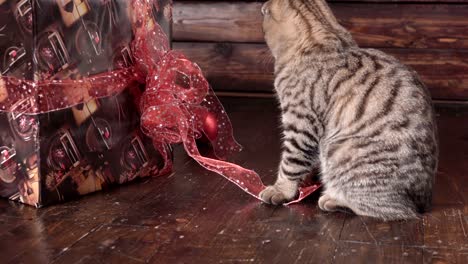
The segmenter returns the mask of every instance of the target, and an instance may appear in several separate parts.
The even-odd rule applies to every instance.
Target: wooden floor
[[[434,209],[420,220],[384,223],[363,217],[340,213],[322,213],[317,207],[318,194],[297,205],[286,207],[275,207],[262,204],[219,176],[203,169],[185,155],[180,148],[176,150],[176,172],[172,175],[117,188],[109,192],[87,196],[79,200],[38,210],[0,200],[0,263],[138,263],[142,262],[165,263],[349,263],[468,263],[468,109],[440,107],[438,112],[441,141],[440,168],[435,188]],[[223,99],[236,129],[235,134],[246,149],[232,160],[259,172],[268,184],[273,181],[279,157],[278,115],[275,102],[269,99],[238,99]]]

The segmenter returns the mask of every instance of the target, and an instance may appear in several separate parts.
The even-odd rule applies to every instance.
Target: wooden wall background
[[[395,56],[418,71],[430,90],[435,100],[468,101],[468,0],[330,0],[329,4],[340,22],[353,33],[355,40],[363,47],[378,48]],[[262,18],[260,11],[263,1],[192,1],[174,0],[174,18],[173,33],[174,49],[181,50],[191,59],[200,65],[212,86],[218,92],[246,93],[253,95],[272,93],[273,61],[264,42],[261,28]]]

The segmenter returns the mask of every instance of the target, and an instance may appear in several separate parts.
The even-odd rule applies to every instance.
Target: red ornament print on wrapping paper
[[[232,126],[226,113],[197,65],[189,60],[182,54],[170,50],[168,39],[157,23],[149,23],[151,7],[147,0],[132,0],[133,28],[135,38],[132,44],[132,49],[135,60],[135,66],[96,75],[78,80],[58,80],[34,82],[7,77],[0,78],[0,90],[9,96],[0,105],[0,110],[5,111],[20,100],[30,97],[33,105],[30,112],[39,113],[66,108],[80,103],[85,99],[83,95],[88,95],[94,99],[119,93],[134,82],[145,83],[146,88],[140,101],[141,122],[142,130],[153,139],[154,146],[160,151],[167,162],[162,172],[169,171],[172,166],[166,144],[182,143],[187,153],[201,165],[207,169],[223,176],[254,197],[259,198],[259,194],[265,187],[257,173],[224,160],[231,154],[242,149],[233,137]],[[210,142],[218,160],[202,156],[198,150],[196,141],[203,133]],[[310,184],[299,189],[299,197],[291,203],[300,201],[319,188],[320,184]]]

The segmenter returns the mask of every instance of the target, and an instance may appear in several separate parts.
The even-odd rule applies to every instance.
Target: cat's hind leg
[[[346,186],[346,196],[341,192],[330,192],[328,189],[319,199],[318,204],[320,209],[324,211],[341,211],[346,208],[358,215],[367,216],[377,218],[384,220],[394,220],[418,218],[418,217],[413,204],[408,198],[395,191],[392,191],[393,187],[386,189],[379,190],[371,189],[364,192],[362,187],[356,187]]]
[[[372,217],[381,219],[387,221],[393,220],[412,219],[416,219],[419,217],[411,201],[407,200],[406,197],[402,196],[398,197],[400,195],[396,193],[391,194],[394,197],[386,197],[383,195],[375,194],[375,192],[370,192],[375,195],[368,197],[353,197],[348,200],[349,207],[355,214],[359,215]]]
[[[337,204],[338,204],[336,200],[329,195],[327,194],[320,196],[318,203],[320,209],[324,211],[336,211],[338,206]]]
[[[334,212],[335,211],[341,211],[340,209],[346,208],[348,207],[346,203],[333,195],[329,193],[324,193],[319,199],[318,204],[320,209],[324,211]]]

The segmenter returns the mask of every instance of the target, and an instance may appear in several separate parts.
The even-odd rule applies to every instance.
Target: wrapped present
[[[140,100],[146,86],[141,74],[136,74],[134,50],[135,32],[135,11],[131,1],[123,0],[0,0],[0,108],[0,196],[39,207],[44,205],[58,202],[144,177],[166,174],[171,171],[172,157],[170,146],[162,142],[156,144],[140,129]],[[172,0],[145,1],[145,27],[165,36],[155,49],[167,50],[169,44]]]

